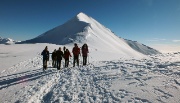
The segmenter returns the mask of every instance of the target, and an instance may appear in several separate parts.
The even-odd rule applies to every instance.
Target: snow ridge
[[[104,26],[94,19],[81,12],[73,18],[68,21],[62,25],[59,26],[52,29],[33,39],[21,42],[22,43],[49,43],[63,45],[71,45],[74,43],[78,43],[82,45],[84,43],[88,43],[88,45],[99,50],[103,51],[107,51],[111,52],[113,51],[121,53],[123,55],[127,55],[128,57],[130,53],[131,55],[129,56],[136,56],[140,57],[144,55],[143,54],[147,55],[154,54],[158,54],[159,52],[153,49],[139,43],[132,42],[128,42],[125,40],[117,36],[109,29]]]
[[[125,39],[129,46],[133,48],[133,49],[146,55],[157,54],[161,53],[160,52],[150,47],[143,44],[139,43],[136,41],[129,40]]]

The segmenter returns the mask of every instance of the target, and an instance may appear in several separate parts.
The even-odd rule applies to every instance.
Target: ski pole
[[[88,65],[89,63],[89,53],[88,55]]]

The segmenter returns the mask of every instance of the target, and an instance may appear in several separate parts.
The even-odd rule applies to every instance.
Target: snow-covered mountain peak
[[[0,37],[0,44],[13,44],[17,41],[12,40],[14,39],[8,38],[4,38]]]
[[[90,23],[91,19],[91,17],[90,17],[85,14],[81,12],[76,16],[79,21],[84,21],[82,22]]]
[[[135,42],[126,42],[128,41],[121,38],[120,38],[114,34],[111,30],[107,28],[91,17],[81,12],[73,18],[66,22],[62,25],[56,27],[48,31],[33,39],[22,42],[23,43],[48,43],[64,45],[72,45],[73,43],[77,43],[80,45],[87,43],[89,46],[90,47],[96,50],[104,51],[108,52],[112,52],[112,51],[117,53],[117,52],[123,55],[132,56],[141,56],[142,54],[146,54],[146,55],[159,53],[159,52],[153,49],[151,49],[148,47]]]

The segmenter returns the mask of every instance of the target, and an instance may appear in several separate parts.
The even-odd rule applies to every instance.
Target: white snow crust
[[[179,60],[180,56],[180,52],[175,53],[159,54],[149,56],[139,57],[140,58],[123,56],[120,52],[119,54],[114,52],[104,51],[97,50],[90,46],[90,52],[88,58],[88,66],[82,66],[82,57],[80,57],[80,67],[73,67],[72,64],[73,58],[70,58],[70,65],[68,68],[64,68],[64,59],[62,62],[61,70],[59,71],[51,66],[52,63],[51,58],[48,64],[48,69],[43,73],[42,66],[42,57],[40,54],[46,45],[51,53],[55,49],[65,46],[63,45],[45,44],[25,44],[3,45],[1,43],[0,58],[0,103],[77,103],[81,102],[86,103],[179,103],[180,99],[179,97],[180,93],[180,62]],[[65,45],[69,50],[71,51],[73,46],[71,45]]]

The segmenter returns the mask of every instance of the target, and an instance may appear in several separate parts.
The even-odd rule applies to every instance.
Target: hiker
[[[87,59],[88,53],[89,53],[87,44],[84,44],[82,47],[82,51],[83,61],[83,65],[86,65],[87,63]]]
[[[60,46],[58,51],[56,51],[57,59],[57,70],[60,70],[62,57],[63,57],[63,51],[62,53],[61,48]]]
[[[54,67],[56,67],[57,59],[56,48],[52,54],[52,67],[56,68]]]
[[[49,53],[47,45],[44,50],[43,50],[41,54],[43,57],[43,70],[46,70],[47,68],[47,61],[49,61]]]
[[[75,67],[75,62],[77,62],[77,66],[79,66],[79,61],[80,49],[76,43],[75,42],[74,46],[73,50],[72,50],[74,58],[73,61],[73,67]]]
[[[64,45],[63,50],[64,53],[66,51],[66,47]]]
[[[69,63],[69,57],[71,57],[71,55],[68,49],[66,49],[66,51],[64,53],[65,65],[65,67],[68,67]]]

